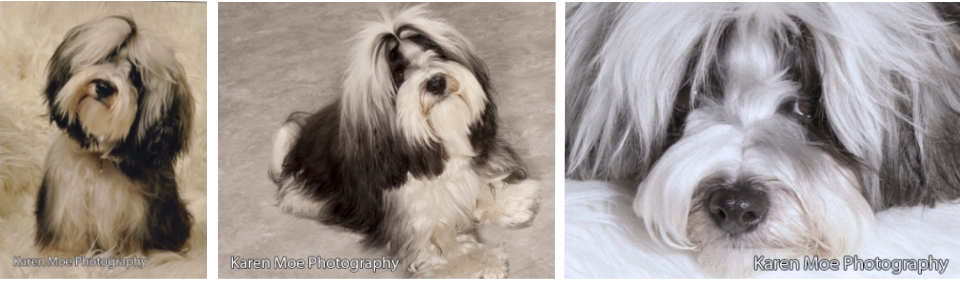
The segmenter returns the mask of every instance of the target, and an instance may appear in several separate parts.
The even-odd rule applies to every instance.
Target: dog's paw
[[[506,278],[508,270],[507,258],[505,253],[499,248],[494,248],[482,247],[469,254],[467,259],[473,267],[471,272],[467,267],[467,275],[463,277],[470,278],[497,279]]]
[[[290,189],[278,195],[277,206],[284,212],[295,216],[301,218],[319,220],[323,219],[322,215],[325,206],[324,202],[315,200],[298,189]]]
[[[424,278],[467,278],[500,279],[506,277],[508,272],[507,255],[499,248],[493,248],[485,247],[480,244],[475,244],[467,249],[463,249],[466,253],[461,253],[455,257],[448,258],[445,263],[436,265],[430,268],[419,271],[414,274],[415,277]]]
[[[535,181],[528,180],[515,184],[511,184],[495,183],[490,186],[491,199],[487,199],[478,203],[478,207],[475,213],[475,217],[483,223],[491,223],[506,227],[514,227],[532,221],[539,209],[539,187]]]

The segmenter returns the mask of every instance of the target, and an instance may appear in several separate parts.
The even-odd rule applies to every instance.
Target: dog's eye
[[[99,98],[106,98],[114,94],[116,90],[110,82],[102,80],[97,80],[93,83],[95,83],[95,92]]]
[[[393,81],[398,85],[400,85],[404,80],[404,70],[402,69],[397,69],[393,71]]]
[[[695,98],[691,100],[686,100],[678,101],[676,104],[677,109],[681,110],[682,111],[690,111],[698,107],[698,102]]]
[[[815,104],[812,100],[804,98],[799,98],[795,100],[794,99],[793,112],[800,116],[809,118],[814,114],[815,110]]]
[[[678,97],[675,105],[677,110],[681,111],[686,112],[690,111],[699,107],[699,102],[697,98],[697,93],[693,93],[692,95],[686,91],[681,91],[678,95]]]

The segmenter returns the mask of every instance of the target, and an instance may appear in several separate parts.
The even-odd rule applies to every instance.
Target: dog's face
[[[716,56],[692,59],[691,65],[707,59],[702,66],[707,76],[697,79],[694,74],[688,74],[679,90],[670,125],[671,137],[662,156],[658,158],[638,190],[635,210],[647,221],[684,239],[701,250],[701,262],[724,270],[726,263],[745,268],[756,254],[775,258],[805,255],[836,257],[849,251],[860,242],[862,232],[872,224],[872,209],[861,191],[859,160],[847,151],[837,138],[823,104],[821,72],[816,63],[816,44],[805,25],[792,19],[784,19],[791,23],[765,24],[758,22],[738,22],[721,29],[715,41],[706,40],[701,43],[716,43]],[[686,224],[684,228],[672,227],[681,222]]]
[[[391,70],[394,75],[394,83],[398,86],[396,100],[397,119],[398,127],[406,142],[423,147],[428,145],[443,144],[444,151],[456,155],[473,156],[474,152],[468,140],[469,126],[476,122],[486,105],[486,98],[480,85],[470,71],[457,63],[443,60],[434,52],[430,50],[425,51],[414,45],[405,46],[402,40],[395,51],[401,51],[406,47],[411,47],[404,56],[412,58],[406,64],[399,64]]]
[[[806,255],[832,258],[855,251],[873,224],[873,211],[899,205],[932,204],[937,197],[960,196],[954,183],[960,182],[960,156],[948,153],[960,143],[949,131],[958,124],[958,67],[952,30],[926,4],[894,4],[874,6],[847,4],[730,4],[583,4],[568,10],[567,94],[568,98],[568,175],[587,178],[640,179],[633,207],[651,236],[673,247],[700,250],[700,263],[723,275],[745,275],[752,267],[753,257],[790,258]],[[901,26],[885,26],[883,19],[908,18]],[[852,26],[837,26],[850,19],[865,20]]]
[[[410,162],[411,173],[417,176],[435,176],[442,172],[443,162],[452,155],[473,156],[478,152],[473,143],[487,137],[478,137],[485,132],[496,132],[482,129],[496,124],[483,118],[495,118],[490,101],[486,67],[474,53],[472,44],[449,25],[429,16],[422,7],[414,7],[395,14],[384,13],[382,21],[367,24],[357,36],[358,42],[353,51],[351,64],[346,73],[344,81],[344,98],[341,102],[341,136],[348,140],[363,141],[357,145],[361,148],[374,149],[395,142]],[[357,149],[346,153],[363,153],[365,149]]]
[[[126,17],[114,16],[81,25],[69,31],[49,62],[45,93],[49,111],[50,120],[86,149],[126,164],[154,166],[172,161],[186,147],[192,118],[193,102],[188,90],[184,73],[169,47],[159,38],[138,30],[132,19]]]

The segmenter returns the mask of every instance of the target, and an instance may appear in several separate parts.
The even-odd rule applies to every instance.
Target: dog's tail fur
[[[294,112],[288,118],[278,132],[274,136],[271,157],[271,162],[269,168],[269,176],[275,183],[279,184],[280,179],[283,172],[283,164],[286,157],[294,143],[299,136],[301,129],[306,123],[311,113],[303,112]]]

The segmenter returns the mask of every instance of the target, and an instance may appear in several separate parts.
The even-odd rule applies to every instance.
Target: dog
[[[874,213],[891,207],[927,205],[960,197],[960,74],[955,5],[951,4],[893,3],[668,3],[582,4],[569,5],[566,12],[566,176],[576,179],[625,180],[639,183],[632,206],[653,239],[674,248],[697,251],[701,265],[716,275],[734,277],[751,275],[754,258],[837,257],[855,252],[875,225]]]
[[[356,36],[343,81],[342,98],[314,114],[299,112],[291,115],[274,138],[270,177],[278,185],[278,206],[287,213],[339,226],[365,235],[365,246],[384,247],[403,261],[414,277],[501,278],[508,274],[506,256],[500,248],[486,246],[478,242],[475,231],[479,225],[490,224],[512,227],[529,223],[537,213],[538,187],[529,177],[520,158],[500,136],[496,104],[486,65],[477,55],[472,44],[460,33],[419,5],[393,13],[382,10],[380,20],[366,24]]]
[[[68,32],[49,61],[44,92],[50,121],[63,131],[53,142],[47,155],[42,183],[37,197],[36,212],[37,228],[35,241],[40,248],[77,254],[93,251],[110,251],[121,256],[157,250],[181,252],[190,233],[192,218],[180,196],[174,168],[179,156],[188,151],[194,106],[184,71],[164,39],[148,31],[140,30],[129,16],[111,16],[77,26]]]

